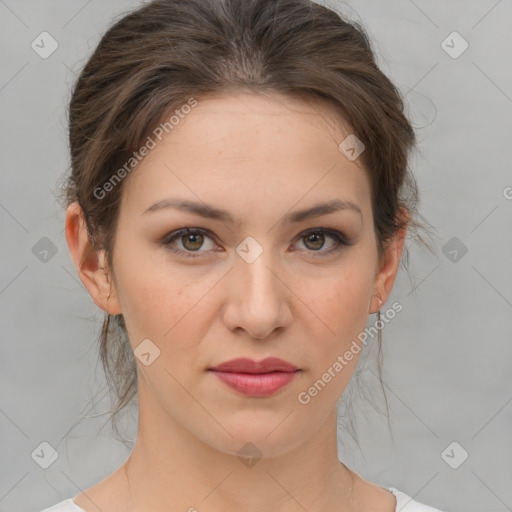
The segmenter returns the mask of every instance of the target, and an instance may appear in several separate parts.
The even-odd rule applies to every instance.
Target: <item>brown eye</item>
[[[309,248],[313,250],[317,250],[322,248],[325,242],[325,237],[323,233],[315,232],[309,234],[304,237],[305,243],[305,245]]]
[[[208,256],[208,252],[215,249],[215,243],[211,234],[204,230],[186,228],[169,234],[160,242],[169,250],[182,256],[194,258],[204,256]],[[307,252],[317,252],[319,256],[325,256],[336,252],[344,247],[352,245],[352,243],[347,241],[343,234],[337,231],[325,228],[318,228],[302,234],[299,240],[303,242]],[[327,238],[333,240],[326,250],[322,250],[325,246]],[[207,240],[210,240],[210,247],[208,247]],[[176,247],[175,244],[181,244],[181,247]]]
[[[182,243],[185,249],[193,251],[200,249],[203,243],[203,235],[199,233],[190,233],[181,236]]]
[[[192,229],[186,228],[172,233],[164,238],[161,243],[173,252],[186,257],[192,257],[192,258],[204,256],[202,253],[206,253],[215,246],[211,235],[204,231],[199,229]],[[210,247],[204,248],[205,241],[210,240]],[[174,245],[181,242],[181,247],[175,247]]]
[[[308,252],[318,252],[320,256],[336,252],[346,246],[353,245],[348,242],[342,234],[336,231],[324,228],[319,228],[317,229],[311,230],[302,235],[301,239],[304,245],[308,250]],[[327,250],[323,250],[327,238],[333,240],[333,241]]]

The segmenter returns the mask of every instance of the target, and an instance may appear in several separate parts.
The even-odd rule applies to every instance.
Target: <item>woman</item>
[[[406,233],[417,227],[415,182],[406,165],[415,141],[414,131],[404,114],[400,93],[378,68],[365,31],[327,8],[305,0],[155,0],[124,17],[107,31],[77,80],[69,107],[71,174],[65,186],[67,242],[79,275],[95,303],[107,313],[101,339],[101,357],[118,393],[115,416],[137,392],[139,407],[138,435],[132,453],[122,466],[101,482],[46,511],[255,511],[435,511],[394,488],[384,488],[368,481],[340,461],[337,454],[337,404],[352,377],[365,342],[363,334],[370,314],[380,313],[390,294],[400,265]],[[397,302],[387,310],[400,310]]]

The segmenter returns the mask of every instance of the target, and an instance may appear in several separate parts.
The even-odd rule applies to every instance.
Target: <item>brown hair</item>
[[[115,170],[120,169],[146,141],[154,128],[190,99],[242,89],[253,93],[276,92],[322,101],[339,113],[366,147],[359,158],[371,182],[373,218],[379,254],[383,253],[387,242],[406,224],[401,209],[409,213],[408,233],[425,229],[417,220],[418,188],[408,166],[409,153],[416,145],[414,129],[404,114],[403,98],[395,86],[377,66],[369,38],[359,23],[351,22],[340,13],[308,0],[154,0],[121,18],[105,33],[76,81],[69,106],[69,133],[71,171],[62,189],[65,207],[76,200],[82,208],[92,244],[106,251],[109,272],[115,277],[112,266],[112,254],[123,184],[122,180],[110,187],[106,199],[93,192],[111,180]],[[100,354],[109,388],[116,398],[110,417],[114,419],[137,393],[136,363],[128,341],[123,315],[106,315],[100,338]],[[381,334],[379,328],[379,379],[381,374]],[[416,237],[432,250],[421,236]],[[408,262],[408,250],[405,246],[405,258]]]

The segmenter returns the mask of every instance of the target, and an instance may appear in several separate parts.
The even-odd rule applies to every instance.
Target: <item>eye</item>
[[[204,246],[205,239],[210,239],[213,243],[213,238],[207,231],[197,228],[194,229],[187,228],[171,233],[164,238],[161,243],[168,249],[173,252],[186,257],[196,258],[214,247],[207,248],[203,251],[199,250]],[[299,240],[303,240],[308,252],[317,252],[319,256],[326,255],[337,252],[344,247],[352,245],[340,232],[325,228],[315,228],[301,234]],[[321,251],[325,244],[326,237],[333,240],[329,249]],[[176,242],[180,242],[181,248],[174,247]]]
[[[199,251],[200,247],[204,244],[204,239],[208,238],[212,240],[211,236],[206,231],[199,229],[194,229],[186,228],[179,231],[171,233],[171,237],[167,236],[162,242],[169,250],[183,256],[195,258],[200,256],[200,254],[194,254],[194,252],[207,252],[205,251]],[[175,240],[180,241],[184,249],[177,248],[172,245]]]
[[[306,233],[301,234],[300,240],[304,240],[304,245],[310,250],[307,252],[320,252],[320,255],[330,254],[338,251],[344,247],[351,245],[340,232],[324,228],[318,228],[307,231]],[[326,237],[330,238],[334,241],[328,250],[320,251],[324,246]]]

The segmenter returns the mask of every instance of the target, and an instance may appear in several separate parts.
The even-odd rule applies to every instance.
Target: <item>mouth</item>
[[[223,383],[239,393],[249,396],[256,397],[265,397],[273,395],[286,386],[292,381],[301,370],[294,365],[281,359],[275,358],[268,358],[261,361],[256,361],[245,358],[241,358],[225,362],[207,370],[212,373]]]

